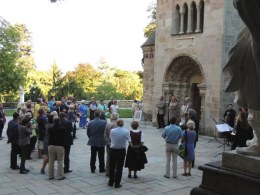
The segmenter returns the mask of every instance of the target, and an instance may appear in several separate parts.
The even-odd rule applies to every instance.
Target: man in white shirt
[[[110,149],[110,164],[109,179],[108,186],[112,187],[115,182],[115,188],[119,188],[123,186],[120,184],[122,176],[122,172],[125,159],[127,143],[130,141],[130,135],[128,130],[124,128],[123,129],[124,121],[122,120],[118,120],[117,123],[117,128],[112,129],[110,133],[111,144]]]

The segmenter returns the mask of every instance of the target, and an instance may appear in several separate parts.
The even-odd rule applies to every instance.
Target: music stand
[[[230,132],[231,128],[228,124],[224,123],[226,124],[219,124],[215,125],[216,128],[219,133],[226,133]],[[223,152],[219,153],[220,154],[215,155],[215,157],[223,153],[224,151],[225,153],[226,139],[226,135],[223,136],[224,141],[223,144],[222,144],[219,146],[218,147],[219,149],[222,145],[223,147]]]
[[[209,117],[214,121],[215,125],[214,134],[214,138],[207,143],[209,143],[215,140],[222,144],[221,141],[220,142],[217,138],[218,129],[217,131],[216,125],[219,123],[215,120],[215,118],[211,116]]]

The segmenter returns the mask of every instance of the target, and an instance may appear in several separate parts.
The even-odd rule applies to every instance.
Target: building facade
[[[224,75],[222,70],[228,59],[228,52],[235,43],[236,37],[244,25],[240,19],[233,5],[233,0],[157,0],[157,9],[156,30],[142,46],[144,62],[144,95],[143,102],[145,114],[152,119],[152,122],[156,124],[156,119],[157,111],[156,104],[159,100],[160,96],[164,96],[167,104],[170,95],[176,96],[181,106],[185,96],[190,97],[192,103],[200,119],[201,134],[213,135],[215,130],[215,123],[212,118],[218,121],[223,118],[223,114],[229,103],[233,103],[234,99],[234,94],[230,93],[225,93],[223,89],[228,77]],[[166,119],[167,117],[167,108],[166,110]]]

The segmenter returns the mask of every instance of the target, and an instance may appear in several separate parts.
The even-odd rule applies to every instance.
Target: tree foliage
[[[147,10],[147,13],[148,11],[150,15],[149,16],[149,17],[151,20],[149,24],[145,27],[144,32],[144,36],[148,38],[155,29],[156,27],[156,6],[157,8],[156,2],[152,2],[151,5],[150,4]]]
[[[24,66],[24,61],[22,58],[29,55],[24,53],[24,46],[25,35],[22,31],[26,29],[25,26],[13,26],[4,19],[0,17],[0,93],[1,95],[9,93],[13,93],[18,90],[19,86],[24,86],[26,78],[27,70]]]

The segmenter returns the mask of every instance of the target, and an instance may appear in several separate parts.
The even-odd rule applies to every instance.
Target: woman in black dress
[[[126,160],[125,165],[129,170],[128,178],[132,178],[131,172],[134,171],[134,178],[137,178],[137,174],[136,173],[142,169],[144,169],[144,164],[148,163],[147,162],[147,159],[145,153],[143,143],[144,143],[143,132],[137,129],[139,125],[138,122],[134,121],[131,124],[132,129],[130,132],[130,140],[127,152]]]

